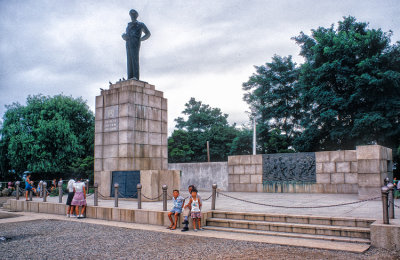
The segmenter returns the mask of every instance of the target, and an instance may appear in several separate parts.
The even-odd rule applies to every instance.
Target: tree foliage
[[[270,63],[267,63],[263,66],[256,66],[256,73],[251,76],[248,81],[243,84],[243,90],[245,90],[244,99],[250,106],[252,112],[251,117],[256,117],[257,123],[257,132],[259,147],[261,153],[269,153],[290,151],[290,145],[299,133],[300,127],[299,123],[300,115],[300,105],[296,85],[298,78],[298,70],[291,56],[286,57],[282,57],[275,55]]]
[[[345,17],[338,24],[337,29],[333,24],[330,28],[319,27],[307,35],[303,33],[293,38],[301,49],[300,55],[304,57],[304,63],[299,66],[293,63],[291,57],[274,56],[271,61],[264,66],[256,67],[256,71],[242,87],[246,91],[244,99],[253,111],[252,117],[257,116],[259,138],[264,152],[288,150],[307,151],[349,149],[354,149],[356,145],[376,143],[394,148],[399,147],[400,140],[400,43],[391,44],[392,31],[384,32],[380,29],[370,29],[367,23],[359,22],[353,17]]]
[[[392,147],[400,141],[400,129],[399,125],[400,113],[400,43],[390,44],[391,31],[386,33],[379,29],[369,29],[367,23],[359,22],[353,17],[345,17],[338,25],[336,29],[333,25],[329,28],[320,27],[312,32],[311,37],[302,33],[294,39],[301,48],[301,54],[305,59],[305,63],[301,66],[298,86],[303,112],[301,124],[305,129],[295,143],[296,147],[300,150],[339,149],[353,149],[356,145],[376,143]]]
[[[208,140],[210,144],[210,157],[211,161],[222,161],[226,160],[233,140],[237,135],[238,131],[234,125],[230,125],[227,120],[228,114],[223,114],[219,108],[213,108],[206,104],[192,98],[185,104],[185,108],[182,113],[186,116],[186,119],[182,117],[175,119],[177,130],[174,131],[168,141],[169,159],[170,162],[203,162],[207,161],[207,151],[206,144]]]
[[[6,106],[7,110],[3,117],[3,122],[1,130],[2,171],[6,169],[21,173],[26,170],[36,173],[40,173],[42,178],[50,178],[62,176],[73,168],[84,169],[93,168],[94,117],[85,102],[80,98],[76,99],[61,95],[50,97],[39,95],[27,97],[26,107],[17,103]],[[78,163],[84,159],[87,164]]]

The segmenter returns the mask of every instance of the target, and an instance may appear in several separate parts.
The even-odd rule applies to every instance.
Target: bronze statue
[[[139,52],[141,41],[147,40],[151,34],[145,24],[137,21],[138,13],[136,10],[133,9],[129,12],[132,22],[128,23],[126,31],[121,37],[126,41],[127,61],[127,69],[128,79],[134,79],[139,80]],[[142,32],[145,34],[142,36]]]

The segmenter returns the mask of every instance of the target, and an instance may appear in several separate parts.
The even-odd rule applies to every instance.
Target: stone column
[[[132,80],[126,80],[111,84],[107,90],[102,90],[100,95],[96,97],[95,130],[95,180],[99,185],[99,192],[105,196],[111,196],[112,171],[160,170],[168,170],[167,153],[167,100],[163,96],[163,92],[155,90],[155,86],[142,81]]]
[[[366,199],[374,197],[381,197],[381,188],[384,184],[384,179],[388,176],[391,180],[393,176],[392,167],[391,169],[392,161],[392,150],[388,148],[378,145],[367,145],[363,146],[357,146],[356,149],[357,156],[358,184],[358,199]]]

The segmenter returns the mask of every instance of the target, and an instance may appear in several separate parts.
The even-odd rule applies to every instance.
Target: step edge
[[[306,215],[295,215],[287,214],[269,213],[249,212],[234,212],[226,211],[212,210],[211,213],[231,214],[234,215],[250,215],[261,216],[282,217],[286,217],[307,218],[313,219],[334,220],[354,221],[363,222],[371,222],[371,223],[376,221],[376,219],[365,218],[345,217],[332,217],[326,216]]]
[[[346,226],[342,226],[322,225],[308,224],[280,222],[259,221],[245,220],[228,219],[218,218],[207,218],[206,222],[212,221],[219,222],[228,222],[242,224],[255,224],[281,226],[292,227],[296,227],[300,228],[303,227],[309,228],[311,227],[323,229],[337,230],[350,231],[357,232],[370,233],[370,228]]]
[[[277,236],[296,238],[313,239],[317,240],[332,241],[351,243],[371,244],[371,240],[369,239],[358,238],[346,237],[331,236],[319,235],[315,235],[299,233],[292,233],[273,231],[253,230],[234,228],[218,227],[208,226],[203,227],[208,230],[221,231],[228,232],[245,233],[258,235]]]

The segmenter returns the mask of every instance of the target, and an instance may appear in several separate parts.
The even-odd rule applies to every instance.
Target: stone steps
[[[333,226],[324,225],[302,224],[279,222],[258,221],[248,220],[222,219],[218,218],[207,218],[207,226],[221,227],[225,227],[241,229],[259,230],[268,231],[291,233],[309,234],[314,235],[337,236],[369,239],[370,235],[370,229],[368,228],[355,227]]]
[[[370,244],[370,239],[357,238],[347,237],[333,236],[315,235],[295,233],[289,233],[269,231],[255,230],[246,229],[232,228],[219,227],[211,226],[207,226],[203,229],[209,230],[226,232],[230,232],[250,234],[258,235],[271,236],[275,236],[291,238],[310,239],[320,240],[327,241],[344,242],[349,243]]]
[[[212,211],[211,217],[207,218],[207,225],[204,229],[216,231],[256,235],[260,235],[268,237],[277,237],[295,239],[307,241],[317,241],[327,243],[339,243],[352,244],[365,245],[370,246],[370,226],[375,220],[366,218],[362,219],[342,217],[310,216],[304,215],[291,215],[263,213],[237,212],[217,211]]]
[[[277,222],[303,224],[326,225],[333,226],[360,227],[369,228],[371,224],[376,220],[374,219],[360,218],[338,217],[315,216],[305,215],[291,215],[285,214],[263,213],[240,212],[214,211],[212,211],[212,218],[229,219],[258,221]]]

